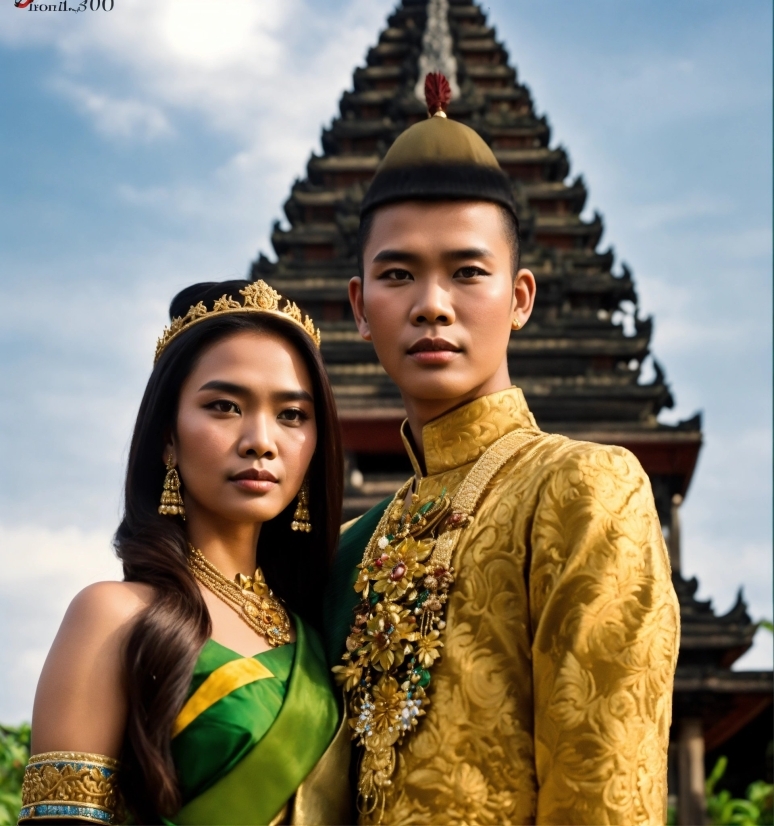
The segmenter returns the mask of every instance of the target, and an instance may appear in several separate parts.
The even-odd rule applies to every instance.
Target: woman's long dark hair
[[[206,349],[226,337],[245,330],[272,333],[287,342],[302,356],[312,381],[318,442],[309,469],[311,533],[295,532],[290,529],[295,502],[261,528],[256,561],[263,569],[269,584],[291,609],[317,628],[320,624],[323,588],[338,536],[342,503],[343,467],[339,426],[332,392],[319,351],[308,335],[292,322],[267,314],[243,314],[214,317],[196,325],[170,343],[153,369],[140,406],[129,453],[125,490],[125,514],[114,539],[117,554],[123,564],[125,581],[148,583],[155,590],[152,604],[141,614],[127,642],[125,657],[128,698],[128,716],[123,759],[122,787],[130,809],[140,823],[160,823],[160,815],[173,816],[182,803],[171,751],[171,730],[175,718],[184,703],[197,657],[211,632],[210,616],[187,563],[188,546],[185,525],[180,519],[157,514],[166,470],[162,458],[169,432],[174,430],[181,387]],[[199,284],[182,291],[172,302],[170,316],[181,316],[201,299],[208,307],[224,293],[236,296],[247,281]]]

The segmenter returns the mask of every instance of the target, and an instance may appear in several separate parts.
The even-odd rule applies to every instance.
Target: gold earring
[[[185,509],[183,500],[180,493],[180,489],[181,485],[179,476],[175,468],[174,462],[171,453],[166,464],[167,473],[164,482],[163,490],[161,496],[161,503],[158,509],[159,514],[167,516],[180,516],[185,522]]]
[[[309,501],[309,488],[308,481],[305,479],[298,493],[298,502],[291,525],[293,531],[311,532],[312,526],[310,522]]]
[[[519,319],[514,319],[511,326],[512,326],[512,330],[517,331],[522,327],[521,323],[517,320]]]

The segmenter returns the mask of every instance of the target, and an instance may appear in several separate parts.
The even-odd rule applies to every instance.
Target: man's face
[[[404,202],[378,209],[363,254],[364,276],[350,281],[350,297],[361,336],[372,341],[382,366],[403,392],[404,400],[435,402],[462,400],[502,389],[493,382],[508,386],[507,347],[514,319],[523,324],[529,316],[534,298],[534,277],[523,269],[513,281],[513,254],[499,206],[485,202],[448,201],[444,202]]]

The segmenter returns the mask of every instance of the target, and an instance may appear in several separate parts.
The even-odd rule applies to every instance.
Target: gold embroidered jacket
[[[580,442],[540,433],[518,387],[479,399],[428,424],[423,431],[426,475],[403,436],[415,469],[420,502],[446,488],[452,496],[475,460],[498,438],[519,427],[538,434],[496,476],[471,525],[463,531],[454,555],[455,581],[448,602],[441,660],[433,667],[430,708],[417,729],[398,749],[398,763],[381,822],[388,824],[662,824],[666,813],[666,768],[672,689],[679,639],[679,611],[670,576],[670,567],[648,479],[634,455],[621,448]]]

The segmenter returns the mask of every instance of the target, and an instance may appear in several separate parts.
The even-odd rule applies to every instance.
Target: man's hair
[[[511,210],[499,204],[495,204],[499,210],[507,240],[512,252],[512,277],[515,278],[520,266],[521,239],[518,218]],[[374,220],[379,208],[378,207],[367,212],[361,217],[358,233],[358,244],[357,248],[359,273],[362,279],[364,273],[364,262],[363,255],[370,236]]]

